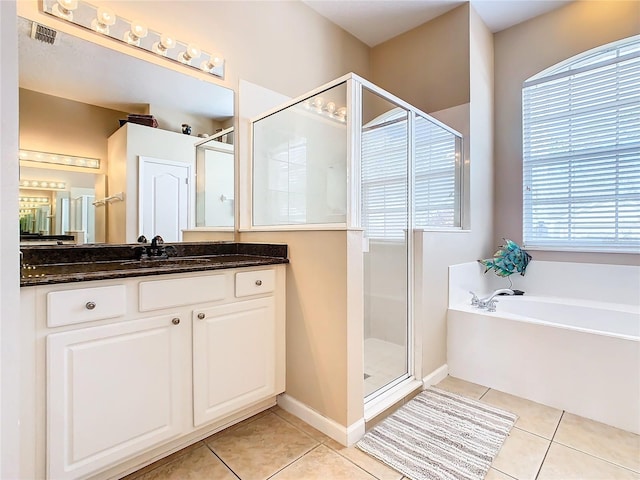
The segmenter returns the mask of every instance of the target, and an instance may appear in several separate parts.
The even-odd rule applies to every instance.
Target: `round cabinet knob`
[[[199,313],[197,316],[197,318],[202,320],[203,319],[205,318],[205,314],[203,313]]]
[[[262,280],[259,279],[255,281],[255,283],[257,286],[261,286],[262,284]]]
[[[96,305],[96,303],[92,301],[90,301],[85,304],[86,309],[91,310],[95,309]]]
[[[172,319],[172,324],[177,325],[180,323],[180,318],[176,318],[178,317]]]

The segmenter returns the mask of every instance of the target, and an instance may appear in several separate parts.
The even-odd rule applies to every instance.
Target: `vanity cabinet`
[[[22,288],[25,389],[23,397],[31,399],[23,407],[24,429],[24,478],[74,479],[118,477],[275,404],[275,396],[285,390],[285,264],[264,267],[255,267],[32,287]]]
[[[47,449],[50,478],[81,478],[101,468],[181,434],[186,408],[182,393],[188,385],[184,367],[189,352],[184,328],[180,328],[181,317],[171,314],[156,317],[96,327],[90,327],[48,335],[46,340],[47,356]]]
[[[193,374],[194,420],[196,426],[202,425],[266,396],[275,389],[276,325],[274,320],[275,310],[272,296],[204,309],[198,309],[193,312]]]

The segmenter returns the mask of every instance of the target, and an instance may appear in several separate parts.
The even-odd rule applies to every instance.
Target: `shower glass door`
[[[408,126],[409,112],[368,89],[362,88],[361,213],[361,224],[364,229],[365,244],[364,267],[364,386],[365,403],[408,377],[409,366],[408,317],[409,207]]]

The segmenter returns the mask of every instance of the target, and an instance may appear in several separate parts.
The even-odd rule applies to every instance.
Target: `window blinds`
[[[362,225],[368,238],[404,241],[408,222],[408,150],[407,111],[398,109],[393,115],[387,116],[383,122],[376,122],[372,125],[363,128],[362,137],[361,169],[362,181]]]
[[[362,221],[366,237],[393,240],[404,240],[408,222],[408,138],[407,111],[398,108],[380,117],[363,129],[362,140]],[[417,228],[440,227],[460,227],[460,174],[456,156],[457,150],[456,137],[450,132],[423,117],[415,115],[415,184],[414,188],[415,224]]]
[[[525,82],[523,90],[523,233],[525,246],[531,247],[602,251],[639,251],[640,245],[640,50],[626,45],[622,49],[603,51],[601,56],[590,54],[588,63],[583,56],[561,69]]]
[[[416,132],[415,139],[415,223],[417,228],[440,227],[460,227],[460,207],[459,203],[461,187],[461,179],[459,170],[456,163],[456,138],[453,134],[423,117],[416,116],[415,127]]]

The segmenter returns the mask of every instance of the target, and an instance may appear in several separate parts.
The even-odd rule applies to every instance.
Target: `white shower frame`
[[[457,137],[461,156],[463,151],[462,134],[412,105],[354,73],[349,73],[269,110],[249,120],[251,125],[258,121],[341,84],[346,83],[347,89],[347,165],[347,194],[346,221],[342,223],[260,226],[253,226],[253,192],[251,187],[246,194],[246,207],[240,210],[240,231],[252,232],[265,231],[284,231],[335,230],[362,231],[361,220],[361,169],[362,93],[363,87],[394,104],[408,111],[408,179],[409,183],[408,194],[409,212],[407,242],[407,306],[407,374],[370,395],[364,401],[364,421],[369,421],[412,392],[423,386],[422,351],[421,327],[416,323],[415,300],[415,233],[424,231],[414,227],[415,143],[414,128],[416,115],[422,116]],[[253,185],[253,128],[250,128],[251,162],[242,166],[245,170],[245,178],[250,178]],[[460,168],[460,181],[459,210],[463,212],[464,169]],[[359,335],[361,344],[365,343],[363,328]],[[359,378],[364,377],[364,359],[361,363],[362,373]],[[356,294],[349,292],[348,301],[358,301],[350,296]],[[365,326],[363,317],[360,326]],[[363,289],[358,289],[360,295]]]

